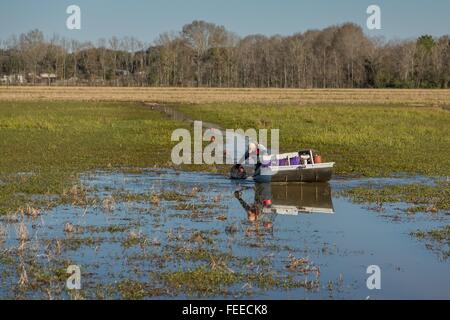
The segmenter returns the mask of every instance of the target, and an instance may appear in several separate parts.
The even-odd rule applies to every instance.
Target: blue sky
[[[444,0],[333,0],[221,0],[93,0],[0,0],[0,39],[5,39],[13,34],[19,34],[37,28],[43,31],[48,36],[55,34],[83,40],[94,40],[116,36],[134,36],[147,43],[151,42],[163,31],[179,31],[183,25],[195,19],[200,19],[220,24],[241,36],[258,33],[269,35],[279,34],[287,35],[313,28],[319,28],[350,21],[365,27],[367,17],[366,10],[369,4],[378,4],[382,11],[382,30],[378,31],[365,30],[368,35],[383,36],[389,39],[398,38],[411,38],[423,34],[430,34],[437,36],[450,33],[450,0]],[[66,9],[70,4],[77,4],[82,9],[82,30],[67,30],[65,24],[67,18]]]

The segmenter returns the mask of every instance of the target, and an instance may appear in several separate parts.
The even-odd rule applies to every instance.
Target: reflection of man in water
[[[261,212],[260,208],[258,208],[258,206],[256,203],[251,205],[247,204],[242,198],[241,196],[241,192],[237,191],[235,191],[234,195],[244,209],[246,211],[248,220],[251,222],[252,222],[256,221]]]
[[[256,201],[255,203],[250,205],[243,200],[241,196],[241,191],[235,191],[234,195],[246,212],[248,221],[253,222],[262,221],[265,228],[270,229],[273,227],[273,223],[267,214],[263,214],[263,208],[269,208],[271,205],[271,201],[267,199],[260,202]]]

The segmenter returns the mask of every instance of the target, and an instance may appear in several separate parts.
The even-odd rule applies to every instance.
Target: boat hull
[[[298,166],[276,167],[261,168],[260,173],[253,175],[254,181],[259,182],[276,182],[280,183],[297,182],[327,182],[332,179],[333,169],[334,163],[327,163],[325,164]]]

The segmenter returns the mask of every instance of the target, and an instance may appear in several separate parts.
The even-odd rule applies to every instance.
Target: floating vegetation
[[[211,244],[214,242],[213,238],[208,234],[205,232],[200,231],[197,231],[193,232],[189,239],[189,242],[198,243],[198,244],[202,244],[206,243]]]
[[[320,269],[317,267],[312,265],[310,261],[308,259],[304,258],[296,258],[290,254],[289,258],[289,262],[287,266],[285,267],[287,268],[291,271],[299,272],[305,274],[307,274],[313,272],[317,274],[319,277],[320,273]]]
[[[106,199],[113,199],[114,203],[119,202],[147,202],[153,205],[158,206],[162,200],[163,201],[177,202],[176,206],[189,206],[193,206],[191,204],[182,203],[196,196],[189,193],[182,193],[170,190],[168,191],[162,191],[158,193],[153,192],[149,193],[140,193],[121,191],[116,191],[109,197]],[[186,207],[186,211],[192,207]]]
[[[428,242],[427,243],[426,247],[438,253],[442,259],[447,260],[450,256],[450,225],[440,228],[435,229],[428,231],[417,230],[417,231],[411,233],[411,236],[413,236],[420,240]]]
[[[84,227],[84,231],[85,230],[92,233],[102,233],[106,232],[111,233],[123,233],[134,227],[133,225],[110,225],[106,226],[88,226]]]
[[[154,205],[158,206],[160,202],[160,199],[158,195],[153,193],[152,195],[151,193],[150,199],[150,203]]]
[[[104,211],[111,212],[115,210],[116,202],[114,198],[115,197],[109,196],[105,198],[102,203]]]
[[[0,225],[0,245],[1,245],[5,242],[8,232],[6,228],[1,224]]]
[[[24,242],[29,240],[29,234],[28,229],[24,222],[22,221],[16,228],[17,238],[20,242]]]
[[[153,288],[150,284],[143,282],[136,281],[127,279],[119,282],[115,286],[110,288],[109,291],[114,291],[114,287],[119,294],[121,299],[130,300],[139,300],[152,297],[159,296],[164,294],[164,290],[160,288]]]
[[[67,233],[71,233],[75,232],[76,229],[74,225],[69,222],[67,222],[64,227],[64,232]]]
[[[341,195],[349,197],[353,201],[357,203],[375,203],[378,205],[374,208],[382,208],[384,203],[405,203],[415,205],[406,209],[406,213],[426,212],[430,213],[445,212],[450,212],[450,181],[437,181],[435,185],[415,184],[403,184],[380,186],[371,185],[361,186],[341,191]]]
[[[228,269],[220,268],[208,268],[203,266],[194,269],[190,269],[183,271],[178,271],[158,273],[153,274],[154,278],[159,280],[174,294],[178,294],[182,293],[193,296],[212,296],[210,295],[237,296],[243,294],[238,288],[244,288],[248,286],[266,290],[273,288],[291,289],[294,288],[306,288],[309,290],[319,287],[319,280],[308,281],[307,279],[297,280],[290,276],[276,276],[270,273],[259,272],[255,273],[252,272],[248,273],[234,272]]]
[[[411,233],[416,237],[422,239],[428,239],[435,240],[441,242],[447,242],[448,245],[450,245],[450,226],[447,226],[442,228],[429,231],[418,231]]]
[[[236,258],[232,255],[228,253],[220,252],[216,250],[204,248],[204,247],[193,248],[179,247],[173,247],[170,251],[174,253],[175,257],[182,260],[187,261],[203,261],[207,262],[218,261],[225,261],[230,262]]]
[[[34,218],[37,218],[40,214],[40,210],[36,208],[31,207],[33,206],[27,205],[25,209],[19,209],[19,212],[24,215]]]
[[[195,196],[195,194],[183,194],[175,191],[169,190],[171,191],[164,191],[161,193],[159,195],[160,198],[167,201],[185,201]]]
[[[97,237],[80,237],[68,237],[60,239],[43,241],[48,245],[51,246],[53,241],[56,241],[55,252],[55,256],[58,256],[61,251],[65,250],[72,251],[76,251],[83,247],[94,247],[99,245],[105,241],[105,238]]]
[[[142,247],[146,246],[149,242],[147,238],[143,234],[139,232],[131,231],[122,243],[123,247],[128,248],[138,245]]]

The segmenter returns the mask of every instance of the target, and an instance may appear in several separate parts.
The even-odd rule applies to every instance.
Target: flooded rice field
[[[411,232],[449,226],[449,213],[432,214],[428,213],[405,214],[402,203],[386,205],[379,211],[368,205],[353,203],[340,192],[345,189],[370,182],[380,184],[420,182],[433,183],[426,178],[332,180],[330,184],[299,184],[285,185],[255,184],[250,181],[234,182],[219,174],[180,172],[169,170],[145,170],[133,173],[94,172],[83,176],[81,185],[71,189],[80,201],[39,211],[31,208],[23,214],[0,217],[0,298],[100,299],[217,298],[306,299],[363,299],[450,298],[450,263],[439,247],[411,236]],[[81,269],[81,291],[70,291],[66,289],[67,269],[72,264]],[[366,283],[369,276],[366,272],[370,265],[379,265],[381,272],[381,290],[369,290]]]

